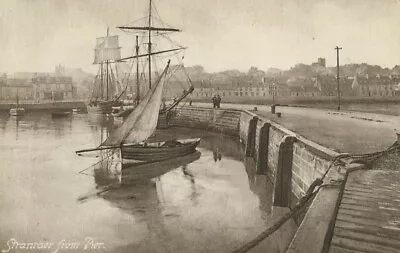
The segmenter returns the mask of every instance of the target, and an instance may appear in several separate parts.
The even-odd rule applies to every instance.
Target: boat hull
[[[121,184],[125,185],[137,182],[142,182],[162,175],[176,168],[185,166],[199,159],[201,155],[200,151],[195,151],[194,153],[184,156],[166,160],[162,161],[151,162],[147,162],[136,164],[123,164],[121,172]]]
[[[142,144],[124,144],[121,151],[124,162],[135,161],[161,161],[183,156],[191,154],[195,152],[196,148],[201,139],[197,138],[195,139],[183,139],[174,141],[172,146],[167,142],[157,142]]]
[[[71,115],[71,112],[52,112],[51,114],[52,118],[62,118],[67,117]]]
[[[9,112],[11,116],[21,116],[25,114],[25,109],[23,108],[11,108]]]
[[[95,114],[102,114],[106,115],[107,114],[111,114],[114,106],[118,106],[120,102],[116,101],[100,101],[102,102],[92,103],[91,103],[87,105],[87,109],[88,113]]]

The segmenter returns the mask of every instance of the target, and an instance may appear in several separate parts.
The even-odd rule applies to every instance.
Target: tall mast
[[[17,108],[19,108],[19,96],[18,92],[19,94],[19,89],[17,88],[16,100],[17,104]]]
[[[148,30],[148,51],[149,57],[148,55],[149,67],[149,89],[151,89],[151,70],[151,16],[152,4],[152,0],[149,0],[149,11]]]
[[[100,64],[100,68],[101,74],[100,73],[101,76],[101,98],[103,98],[104,89],[103,86],[103,63]]]
[[[140,96],[139,78],[139,58],[137,58],[136,61],[136,103],[139,104]],[[136,58],[139,54],[139,48],[138,39],[138,35],[136,35]]]
[[[106,64],[106,100],[108,100],[109,94],[109,63],[107,59]]]
[[[109,92],[109,62],[107,59],[106,64],[106,86],[107,84],[106,89],[106,100],[108,100]],[[110,36],[109,35],[109,27],[107,27],[107,35],[106,37]]]

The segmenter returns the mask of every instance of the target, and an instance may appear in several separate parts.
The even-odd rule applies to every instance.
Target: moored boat
[[[9,112],[11,116],[21,116],[25,114],[25,109],[20,107],[16,107],[18,108],[11,108]]]
[[[121,154],[123,159],[128,162],[129,160],[146,161],[161,161],[171,159],[180,156],[184,156],[195,152],[196,148],[200,141],[200,138],[196,138],[192,139],[172,140],[160,142],[146,142],[135,144],[125,144],[123,145]]]
[[[65,111],[55,111],[51,112],[51,114],[52,118],[62,118],[67,117],[71,115],[71,112]]]
[[[147,52],[140,53],[138,40],[138,35],[136,35],[136,55],[127,57],[121,58],[116,62],[136,61],[136,92],[135,107],[116,114],[117,117],[123,117],[122,114],[126,114],[122,124],[111,133],[105,141],[100,144],[97,148],[75,151],[78,155],[84,152],[96,151],[107,149],[120,149],[122,158],[141,161],[159,161],[187,155],[194,152],[201,139],[169,140],[163,142],[153,143],[148,141],[149,137],[154,134],[159,120],[163,128],[169,125],[167,121],[170,117],[172,110],[187,96],[192,92],[194,89],[189,77],[187,81],[191,85],[188,90],[184,89],[181,96],[173,99],[173,103],[167,106],[163,97],[164,87],[167,82],[171,83],[174,79],[172,77],[177,77],[177,71],[185,68],[180,58],[174,56],[180,64],[170,67],[170,59],[162,72],[152,70],[152,62],[155,55],[164,55],[168,53],[175,55],[177,51],[181,51],[187,48],[178,45],[171,49],[153,51],[151,45],[153,44],[151,40],[153,36],[157,37],[161,34],[180,31],[181,30],[169,27],[158,27],[153,25],[152,20],[152,1],[150,1],[148,21],[146,26],[129,25],[118,27],[122,30],[127,31],[146,31],[145,37],[147,46]],[[140,92],[140,76],[146,76],[148,83],[148,88],[142,87],[146,89],[145,95],[139,98]],[[143,75],[139,75],[139,62],[147,61],[148,72]],[[156,60],[163,60],[160,56]],[[156,81],[151,78],[156,76]],[[105,48],[102,45],[99,49]],[[160,113],[164,116],[159,117]]]
[[[93,91],[92,98],[87,105],[87,112],[93,114],[111,114],[113,107],[121,105],[120,98],[124,91],[119,90],[120,83],[118,77],[117,61],[121,58],[118,36],[109,36],[109,31],[107,27],[107,36],[97,38],[96,42],[94,64],[99,65],[99,71],[95,78],[93,85]],[[114,71],[112,66],[115,66]]]
[[[200,140],[199,138],[193,139],[169,140],[161,142],[147,142],[148,138],[154,134],[158,120],[158,114],[161,103],[162,94],[164,83],[167,78],[167,74],[169,62],[152,89],[144,98],[122,124],[110,134],[106,140],[98,148],[81,150],[75,152],[79,155],[84,152],[97,151],[107,149],[114,149],[119,148],[124,162],[129,162],[129,160],[144,161],[161,161],[183,156],[190,154],[195,152]]]
[[[17,89],[16,100],[16,106],[15,108],[11,108],[9,112],[11,116],[21,116],[25,114],[25,109],[19,106],[19,98],[18,91]]]
[[[88,113],[95,114],[104,114],[104,115],[112,113],[113,107],[117,106],[119,104],[118,101],[92,101],[87,105],[87,109]]]

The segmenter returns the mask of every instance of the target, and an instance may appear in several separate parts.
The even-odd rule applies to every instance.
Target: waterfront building
[[[289,89],[285,83],[269,83],[267,84],[259,84],[247,86],[240,86],[235,89],[235,92],[236,96],[245,97],[257,97],[262,98],[260,97],[284,96],[288,96],[290,92],[289,93]]]
[[[337,77],[332,75],[322,75],[315,78],[315,82],[314,86],[318,88],[321,92],[321,96],[337,96]],[[345,76],[340,79],[340,91],[341,95],[346,96],[353,96],[357,95],[352,89],[352,85],[354,78],[352,77]]]
[[[396,90],[400,82],[400,79],[389,76],[385,76],[377,75],[373,77],[366,75],[364,76],[355,76],[352,84],[352,88],[357,96],[362,96],[366,97],[383,96],[396,96]]]
[[[202,80],[200,81],[194,82],[194,85],[195,89],[193,92],[192,97],[197,98],[207,98],[207,97],[211,99],[214,95],[219,95],[222,97],[232,97],[236,96],[235,92],[235,88],[233,82],[230,80],[226,81],[222,80],[216,81],[218,80]]]
[[[32,83],[34,87],[35,91],[35,98],[41,100],[65,100],[72,99],[74,94],[74,88],[72,82],[72,77],[66,76],[37,76],[32,79]]]
[[[19,101],[20,100],[30,100],[34,99],[34,89],[30,80],[28,79],[19,79],[15,78],[7,79],[2,78],[0,81],[0,98],[1,100],[12,101],[16,100],[18,94]]]
[[[291,78],[287,83],[289,87],[290,95],[290,96],[295,97],[317,97],[322,95],[321,89],[322,88],[318,86],[316,82],[316,78],[302,77],[297,77],[295,78]]]

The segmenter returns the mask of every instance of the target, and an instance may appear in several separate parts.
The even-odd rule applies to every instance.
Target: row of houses
[[[74,98],[76,94],[76,89],[73,84],[72,77],[66,76],[56,76],[44,75],[42,76],[35,76],[31,78],[8,78],[4,75],[0,80],[0,100],[16,100],[18,95],[19,100],[58,100],[56,101],[65,100],[69,100]]]
[[[253,97],[257,98],[268,97],[316,97],[337,96],[338,91],[337,80],[336,76],[327,75],[312,78],[304,77],[291,78],[279,77],[265,77],[258,81],[254,79],[250,81],[237,83],[231,82],[221,84],[203,81],[199,83],[195,84],[195,90],[192,96],[196,98],[207,97],[211,97],[215,95],[234,97]],[[370,77],[366,76],[358,76],[350,77],[348,76],[340,78],[340,92],[342,96],[366,97],[389,96],[400,96],[400,78],[391,76],[378,76]]]

